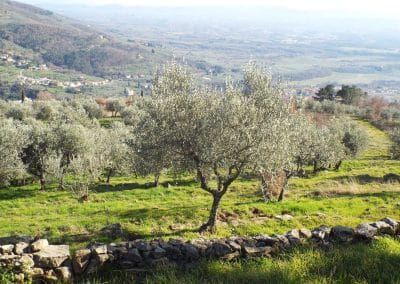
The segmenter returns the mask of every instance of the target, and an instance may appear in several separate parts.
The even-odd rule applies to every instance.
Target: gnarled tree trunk
[[[220,203],[221,200],[224,193],[220,192],[215,192],[211,195],[213,195],[213,201],[208,221],[200,227],[199,232],[204,232],[206,231],[211,232],[215,232],[216,228],[217,216],[218,210]]]

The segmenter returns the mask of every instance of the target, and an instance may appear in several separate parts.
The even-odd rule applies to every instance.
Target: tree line
[[[122,120],[116,120],[106,128],[101,126],[99,119],[103,111],[93,100],[49,101],[19,104],[8,102],[0,102],[0,152],[3,158],[0,162],[0,180],[6,185],[29,176],[38,181],[42,190],[51,185],[57,184],[60,190],[70,190],[83,199],[87,198],[90,189],[98,182],[109,182],[113,175],[135,174],[142,176],[154,175],[154,185],[158,184],[160,175],[165,171],[194,173],[201,189],[209,193],[213,199],[209,218],[199,230],[214,230],[219,204],[235,180],[249,175],[260,179],[260,186],[265,200],[278,199],[283,200],[288,181],[291,177],[304,175],[309,167],[314,172],[329,169],[338,170],[343,160],[357,156],[366,145],[366,134],[351,119],[331,117],[323,121],[317,120],[296,103],[296,99],[287,95],[284,88],[274,82],[270,73],[252,63],[245,67],[243,80],[239,82],[227,82],[227,88],[222,92],[196,86],[192,76],[186,68],[174,63],[165,66],[163,73],[154,79],[153,95],[137,99],[130,107],[118,106],[114,108],[121,116]]]

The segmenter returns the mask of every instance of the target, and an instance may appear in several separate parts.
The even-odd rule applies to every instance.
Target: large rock
[[[330,237],[335,240],[337,241],[344,242],[349,242],[353,240],[354,238],[355,233],[353,229],[349,227],[341,226],[336,226],[331,229]]]
[[[19,261],[24,268],[33,268],[35,264],[35,263],[32,258],[31,256],[27,255],[23,255],[19,260]]]
[[[49,243],[47,239],[39,239],[31,244],[31,251],[33,252],[37,252],[46,249],[49,245]]]
[[[226,242],[228,243],[227,244],[231,247],[232,250],[240,252],[241,251],[241,247],[236,241],[230,240]]]
[[[224,242],[220,241],[216,242],[214,242],[210,248],[209,251],[208,255],[212,257],[216,257],[219,258],[224,256],[232,252],[232,250],[230,246]]]
[[[93,253],[89,263],[84,273],[85,274],[91,274],[97,272],[109,259],[109,255],[107,254],[99,254]]]
[[[106,254],[107,254],[108,250],[108,249],[107,245],[97,244],[95,245],[93,245],[90,247],[93,253],[97,255]]]
[[[64,262],[70,258],[70,254],[69,247],[68,245],[48,245],[48,246],[38,252],[37,252],[33,254],[33,258],[35,262],[35,266],[43,268],[56,268],[61,266]]]
[[[396,231],[396,228],[393,227],[387,223],[382,221],[378,221],[370,224],[372,226],[378,229],[378,234],[382,234],[395,235]]]
[[[138,240],[140,241],[136,241],[136,248],[140,251],[151,251],[152,249],[151,245],[147,242],[143,240]]]
[[[396,233],[398,232],[400,224],[396,221],[388,217],[386,217],[381,220],[382,221],[390,225]]]
[[[14,247],[14,245],[12,244],[8,244],[10,245],[4,245],[0,246],[0,253],[3,254],[9,254],[13,253]]]
[[[244,246],[243,250],[244,250],[245,255],[249,257],[254,257],[269,256],[273,249],[271,248],[273,247],[256,247]]]
[[[358,239],[365,240],[369,240],[371,239],[378,234],[378,230],[376,227],[372,226],[369,224],[363,223],[365,224],[361,224],[355,228],[355,237]]]
[[[200,257],[199,251],[198,250],[194,245],[190,244],[184,244],[182,247],[182,251],[185,256],[186,260],[190,261],[194,261],[199,259]]]
[[[165,257],[166,253],[166,250],[162,249],[164,248],[158,247],[154,249],[151,254],[152,254],[152,255],[154,259],[159,259]]]
[[[22,254],[28,252],[29,246],[29,244],[25,242],[17,242],[19,243],[15,244],[15,248],[14,250],[16,254]]]
[[[325,240],[329,237],[331,230],[332,229],[327,226],[323,225],[313,230],[312,233],[313,238],[317,239],[318,240]]]
[[[90,261],[91,255],[91,250],[89,249],[85,249],[81,250],[77,250],[75,253],[75,257],[74,257],[72,262],[74,271],[79,275],[83,274],[85,271]]]
[[[138,249],[134,248],[130,249],[129,248],[126,254],[123,254],[122,259],[126,261],[133,261],[131,262],[139,263],[143,262],[143,259]]]
[[[291,245],[296,246],[300,244],[301,244],[300,234],[299,230],[295,229],[292,230],[286,233],[286,236],[289,241]]]
[[[309,229],[303,228],[299,230],[300,238],[308,239],[312,237],[312,233]]]

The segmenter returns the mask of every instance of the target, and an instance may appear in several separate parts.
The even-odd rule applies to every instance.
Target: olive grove
[[[156,187],[163,172],[177,172],[193,174],[201,189],[210,194],[212,200],[208,220],[201,226],[200,231],[214,231],[221,201],[237,178],[248,176],[258,177],[264,199],[283,201],[290,177],[305,175],[311,167],[315,173],[325,169],[338,169],[344,160],[358,155],[366,145],[366,135],[356,124],[348,119],[331,117],[323,123],[316,122],[305,108],[299,107],[294,97],[288,96],[283,86],[274,80],[269,72],[251,63],[245,67],[242,82],[227,82],[224,90],[220,91],[199,87],[186,68],[171,62],[155,78],[151,95],[138,98],[127,106],[118,100],[103,107],[90,99],[77,99],[28,103],[0,102],[0,129],[2,133],[0,140],[0,179],[3,185],[28,176],[38,181],[41,189],[45,190],[49,187],[72,191],[80,199],[87,200],[91,189],[101,182],[108,182],[114,175],[127,175],[152,176]],[[101,120],[108,111],[112,114],[111,123],[101,124]],[[114,118],[119,114],[122,119]]]

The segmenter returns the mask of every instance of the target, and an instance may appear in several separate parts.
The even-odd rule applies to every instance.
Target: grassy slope
[[[65,241],[76,247],[90,241],[98,240],[111,241],[98,236],[96,232],[107,224],[120,223],[130,236],[141,236],[145,238],[179,236],[193,238],[199,235],[194,231],[206,219],[211,200],[209,194],[202,191],[190,176],[181,178],[176,184],[171,177],[165,176],[162,181],[166,184],[171,183],[172,187],[161,186],[157,188],[147,189],[144,184],[151,179],[139,179],[122,177],[114,179],[111,185],[99,185],[96,192],[92,194],[90,202],[80,203],[68,192],[51,191],[39,192],[37,184],[25,187],[0,190],[0,236],[15,234],[32,234],[49,238],[53,241]],[[374,220],[387,216],[400,219],[400,187],[398,183],[387,184],[380,181],[386,173],[400,173],[400,162],[388,160],[388,148],[391,142],[384,133],[364,122],[359,123],[369,131],[370,143],[366,152],[357,160],[347,161],[339,172],[328,171],[309,178],[292,179],[286,200],[282,203],[263,203],[259,192],[257,180],[240,180],[233,184],[232,188],[223,199],[221,210],[221,222],[217,233],[212,237],[220,237],[233,234],[250,235],[265,233],[284,233],[287,229],[305,227],[311,228],[324,224],[331,225],[340,224],[353,226],[362,222]],[[273,216],[288,213],[294,216],[293,221],[278,221]],[[253,214],[254,207],[261,213]]]

